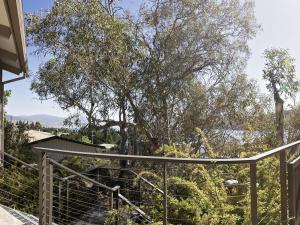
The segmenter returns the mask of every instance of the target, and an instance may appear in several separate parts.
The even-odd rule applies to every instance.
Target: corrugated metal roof
[[[30,130],[28,131],[24,131],[25,135],[27,135],[29,139],[29,143],[33,142],[38,141],[52,137],[56,136],[50,133],[46,132],[45,132],[34,130]]]

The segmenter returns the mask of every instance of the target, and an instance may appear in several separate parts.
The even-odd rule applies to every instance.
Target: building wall
[[[49,148],[62,150],[69,151],[85,152],[89,152],[93,153],[98,152],[102,149],[100,148],[81,144],[59,139],[54,139],[52,140],[45,141],[32,145],[32,148],[37,147]],[[54,160],[58,161],[58,162],[66,158],[66,155],[62,154],[54,153],[49,153],[49,157]]]

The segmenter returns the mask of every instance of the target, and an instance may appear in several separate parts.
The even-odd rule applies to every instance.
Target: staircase
[[[51,191],[53,200],[52,213],[52,218],[57,224],[80,225],[103,225],[108,213],[112,209],[118,210],[124,205],[128,206],[132,209],[132,213],[124,215],[138,221],[150,222],[150,217],[141,209],[132,196],[125,193],[117,186],[118,182],[114,180],[109,185],[103,180],[92,177],[86,176],[60,164],[53,160],[49,159],[50,163],[62,172],[67,172],[72,175],[67,179],[54,174],[51,183],[53,190]],[[39,225],[39,218],[22,211],[27,211],[28,205],[34,201],[38,201],[37,191],[39,190],[38,183],[25,184],[21,181],[27,180],[28,176],[38,178],[37,168],[24,162],[17,158],[5,153],[5,155],[8,161],[4,161],[5,166],[2,169],[2,175],[5,171],[6,176],[1,177],[2,183],[2,187],[0,184],[0,195],[1,199],[0,208],[0,225]],[[28,212],[32,213],[38,207],[38,203]],[[16,171],[16,177],[23,177],[17,181],[13,176]],[[26,187],[26,189],[21,189],[21,187]],[[10,180],[10,183],[5,182]],[[51,192],[45,192],[48,194]],[[36,211],[34,214],[37,215]]]

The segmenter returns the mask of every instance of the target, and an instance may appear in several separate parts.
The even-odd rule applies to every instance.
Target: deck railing
[[[58,149],[42,148],[38,147],[34,149],[42,153],[40,165],[40,193],[52,193],[47,188],[47,180],[44,178],[51,174],[51,165],[62,166],[47,157],[48,153],[62,154],[66,155],[75,156],[95,158],[109,160],[119,160],[136,161],[146,163],[154,163],[161,166],[162,170],[163,187],[161,188],[163,197],[162,207],[163,209],[163,213],[162,220],[164,224],[169,224],[167,223],[173,219],[168,217],[168,168],[174,165],[186,164],[189,165],[193,164],[196,165],[244,165],[249,166],[250,190],[251,225],[258,225],[261,221],[258,215],[257,166],[259,162],[273,156],[278,156],[280,164],[279,168],[280,180],[280,204],[281,224],[284,225],[291,224],[298,220],[298,218],[289,218],[288,214],[295,217],[295,213],[289,212],[288,209],[288,205],[292,205],[292,202],[288,204],[287,173],[287,155],[292,155],[294,151],[299,147],[300,141],[297,141],[251,157],[246,158],[212,159],[177,158],[167,157],[145,156],[128,155],[112,154],[92,153],[69,151]],[[49,213],[49,206],[51,206],[51,202],[47,201],[47,196],[41,194],[40,209],[41,221],[40,225],[47,225],[52,223],[47,216]],[[290,175],[294,179],[293,182],[289,181],[289,185],[299,185],[299,181],[295,182],[295,179],[300,180],[300,178]],[[297,196],[289,194],[289,197],[300,198],[300,196]],[[299,158],[293,161],[293,165],[300,160]],[[83,176],[77,172],[76,175]],[[75,174],[75,170],[71,172]],[[296,200],[293,198],[294,204]],[[289,187],[291,192],[292,187]],[[111,193],[118,189],[116,188]],[[300,199],[297,200],[299,203]]]

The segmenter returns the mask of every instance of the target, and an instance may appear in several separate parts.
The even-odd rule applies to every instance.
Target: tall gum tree
[[[291,57],[287,49],[280,48],[266,49],[264,53],[265,61],[265,66],[263,70],[263,77],[267,82],[267,87],[269,91],[273,93],[275,105],[276,129],[277,135],[277,139],[278,145],[282,145],[284,142],[284,99],[293,96],[299,89],[299,82],[296,78],[295,65],[295,58]]]
[[[217,109],[210,106],[207,102],[217,98],[219,86],[233,79],[228,78],[242,74],[249,55],[248,40],[254,37],[258,28],[253,11],[253,2],[246,0],[212,1],[193,0],[181,1],[151,0],[142,5],[138,12],[132,12],[133,16],[118,11],[118,1],[78,0],[58,0],[48,12],[35,13],[27,16],[28,41],[36,50],[36,54],[42,56],[47,55],[46,62],[41,64],[31,88],[44,100],[52,98],[64,109],[77,111],[87,117],[88,124],[102,129],[117,125],[126,132],[125,125],[134,122],[140,139],[147,140],[154,145],[179,141],[176,131],[183,131],[185,120],[183,116],[188,115],[191,105],[190,99],[205,99],[197,105],[205,111],[207,106],[211,107],[208,111],[216,114]],[[210,115],[198,115],[191,116],[196,122],[192,124],[201,124],[197,121],[209,121]],[[129,136],[122,132],[125,140]],[[126,141],[122,140],[122,145],[126,146]],[[221,116],[213,115],[221,120]]]
[[[173,131],[182,125],[182,115],[186,113],[188,103],[187,99],[194,87],[201,88],[193,93],[199,93],[199,97],[214,93],[213,89],[229,77],[241,74],[249,55],[247,41],[254,37],[258,27],[255,20],[253,10],[253,1],[207,1],[197,0],[181,1],[149,0],[141,7],[137,19],[131,20],[135,27],[134,34],[137,38],[142,53],[136,69],[136,91],[129,93],[127,97],[134,99],[129,101],[137,118],[138,124],[147,125],[147,129],[151,136],[158,139],[160,143],[177,141]]]
[[[115,1],[105,1],[91,0],[87,1],[81,0],[72,1],[68,0],[60,0],[55,2],[53,6],[49,11],[45,11],[35,14],[30,14],[26,15],[27,35],[28,43],[35,47],[35,54],[42,56],[47,55],[47,61],[41,64],[32,84],[32,88],[39,96],[41,100],[53,99],[59,104],[62,109],[78,112],[68,118],[73,121],[78,118],[79,114],[84,115],[88,123],[89,130],[96,126],[100,128],[108,128],[112,126],[116,126],[125,127],[121,124],[126,122],[122,116],[120,121],[111,119],[111,112],[120,108],[123,114],[124,103],[119,99],[123,99],[122,94],[123,90],[126,85],[127,58],[128,50],[128,42],[125,35],[125,24],[114,18],[114,11],[112,5]]]

